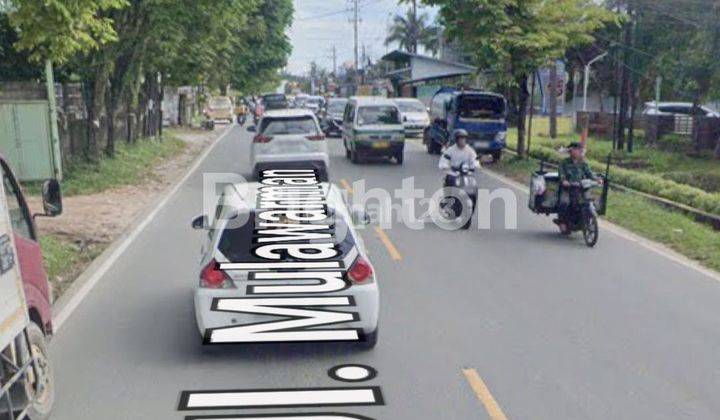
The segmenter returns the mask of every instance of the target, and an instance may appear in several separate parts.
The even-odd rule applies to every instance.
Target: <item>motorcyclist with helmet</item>
[[[458,169],[465,163],[470,170],[477,170],[480,166],[475,150],[467,145],[468,133],[465,129],[457,129],[453,131],[452,136],[454,143],[445,150],[442,155],[439,162],[439,169],[445,172],[445,176],[444,187],[452,186],[456,186],[456,179],[459,174]]]

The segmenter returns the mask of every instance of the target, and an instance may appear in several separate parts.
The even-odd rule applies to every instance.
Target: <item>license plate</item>
[[[389,142],[383,141],[379,141],[381,142],[376,142],[372,143],[372,148],[377,149],[385,149],[390,147]]]
[[[487,148],[490,146],[490,142],[488,141],[476,141],[474,144],[475,148]]]

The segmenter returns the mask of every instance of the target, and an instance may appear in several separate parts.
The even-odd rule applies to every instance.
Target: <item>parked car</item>
[[[423,140],[430,154],[440,154],[443,147],[450,141],[449,136],[455,129],[465,129],[469,134],[468,144],[475,149],[479,156],[490,153],[495,161],[499,160],[506,145],[507,125],[507,105],[504,97],[500,94],[473,90],[459,90],[455,88],[443,88],[436,93],[431,102],[431,126],[424,132]]]
[[[252,292],[253,283],[266,287],[269,282],[253,280],[257,274],[249,269],[221,270],[220,263],[262,263],[268,261],[253,253],[258,248],[256,223],[268,223],[258,216],[263,210],[258,203],[258,189],[267,185],[256,183],[227,186],[215,212],[217,218],[210,222],[206,214],[193,219],[192,226],[196,229],[212,229],[212,234],[207,235],[197,273],[197,284],[194,294],[195,315],[199,332],[207,340],[208,329],[221,329],[228,327],[271,322],[282,320],[279,316],[212,310],[215,298],[239,298],[248,299],[259,298]],[[356,314],[353,321],[332,323],[332,329],[360,329],[363,339],[358,344],[365,347],[374,347],[377,341],[379,306],[379,292],[377,278],[361,236],[357,232],[356,225],[369,223],[363,212],[350,212],[344,201],[339,189],[333,184],[321,183],[321,189],[325,202],[324,219],[312,223],[330,226],[328,239],[322,241],[332,243],[338,255],[332,258],[348,268],[342,273],[346,286],[339,290],[313,292],[312,297],[350,297],[354,305],[351,311]],[[263,296],[279,299],[293,298],[299,295],[283,291]],[[310,309],[320,311],[339,310],[336,306],[317,306]],[[287,254],[282,260],[282,264],[302,261]],[[277,285],[293,286],[293,280],[278,280],[271,283]],[[286,268],[281,274],[289,275],[294,270]],[[280,223],[300,223],[296,221]],[[290,242],[298,243],[301,239]],[[279,228],[273,226],[266,229]]]
[[[227,121],[231,124],[235,117],[235,111],[232,100],[226,96],[217,96],[209,98],[204,110],[204,114],[207,120],[212,121]]]
[[[8,345],[3,338],[0,347],[0,401],[0,418],[6,418],[9,400],[16,411],[25,410],[30,419],[49,419],[53,404],[55,389],[47,343],[53,332],[52,311],[52,292],[43,263],[43,259],[34,220],[18,182],[6,160],[0,156],[0,169],[4,183],[0,189],[4,194],[0,199],[0,209],[8,213],[0,215],[5,219],[0,225],[0,286],[15,285],[19,274],[24,300],[19,308],[27,308],[28,323],[23,330],[24,337],[13,340]],[[44,216],[56,216],[62,212],[62,202],[59,183],[53,179],[44,183],[42,190]],[[5,307],[0,307],[0,336],[12,339],[14,332],[6,330],[6,326],[15,323],[4,318],[5,314],[18,320],[17,314],[6,313]],[[26,369],[31,365],[34,375],[23,374],[14,378],[3,375],[13,365]],[[0,303],[9,305],[6,287],[0,287]],[[29,355],[26,344],[28,342],[36,361],[29,365]],[[9,388],[7,395],[3,392],[5,388]],[[12,363],[16,359],[19,363]]]
[[[394,99],[400,110],[403,121],[406,136],[421,137],[426,129],[430,126],[430,117],[426,106],[419,100],[415,98],[396,98]]]
[[[405,142],[404,129],[400,115],[400,111],[395,102],[390,99],[379,97],[351,97],[346,107],[343,122],[343,141],[346,152],[346,157],[354,163],[359,163],[363,158],[378,157],[394,158],[398,164],[402,165],[404,158],[404,146]]]
[[[326,139],[319,126],[316,116],[310,110],[296,109],[266,111],[258,125],[247,128],[251,132],[255,132],[256,134],[251,145],[251,164],[255,175],[268,168],[298,168],[311,166],[319,172],[321,179],[327,180],[327,173],[329,162]]]
[[[646,102],[643,112],[644,115],[678,115],[693,116],[693,104],[688,102],[657,102],[654,101],[650,102]],[[698,108],[700,116],[720,118],[720,112],[715,111],[705,106],[699,106]]]
[[[323,116],[321,124],[324,131],[327,136],[335,136],[333,135],[341,136],[342,132],[343,116],[348,100],[347,98],[332,98],[328,100]]]

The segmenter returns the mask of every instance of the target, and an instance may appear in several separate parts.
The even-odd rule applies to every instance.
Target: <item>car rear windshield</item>
[[[328,105],[328,111],[335,113],[339,113],[344,111],[347,101],[330,101]]]
[[[313,118],[309,116],[301,116],[299,117],[277,118],[265,118],[262,120],[260,132],[268,136],[277,135],[310,134],[318,134],[318,129]]]
[[[499,119],[504,117],[505,109],[505,101],[500,97],[489,95],[464,95],[458,98],[458,109],[460,118],[477,119]]]
[[[360,125],[395,125],[400,124],[400,119],[398,109],[392,106],[363,106],[359,108],[358,123]]]
[[[211,106],[215,108],[229,107],[233,106],[229,98],[213,98],[211,101]]]
[[[422,102],[416,101],[398,101],[398,106],[402,112],[422,112],[426,111],[426,109]]]
[[[286,101],[286,99],[285,95],[279,94],[274,94],[270,95],[266,95],[261,99],[265,102],[281,102]]]
[[[241,217],[248,217],[247,222],[236,228],[224,230],[218,242],[218,250],[231,262],[254,262],[265,261],[254,254],[253,249],[259,246],[254,240],[254,234],[257,220],[255,210],[240,216]],[[356,245],[354,239],[344,218],[335,214],[329,207],[327,220],[313,223],[324,225],[330,225],[330,230],[325,232],[318,231],[318,233],[331,233],[331,239],[307,240],[301,242],[307,243],[325,243],[330,240],[334,243],[336,248],[340,253],[336,259],[343,259]],[[298,260],[288,255],[282,255],[282,261],[293,261]],[[284,241],[283,243],[297,243],[301,241]]]

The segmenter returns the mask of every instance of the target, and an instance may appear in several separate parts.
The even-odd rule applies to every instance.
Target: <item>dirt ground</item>
[[[196,130],[174,130],[173,135],[188,143],[188,147],[180,154],[159,164],[144,184],[120,187],[95,194],[63,197],[63,215],[53,218],[37,218],[36,222],[40,236],[51,234],[64,240],[74,243],[82,254],[87,254],[87,258],[69,273],[63,273],[63,278],[51,279],[52,283],[64,283],[69,282],[79,275],[87,264],[122,233],[145,206],[154,201],[157,195],[182,175],[184,171],[200,153],[218,137],[222,128],[211,132]],[[43,211],[40,197],[28,197],[28,203],[31,209],[37,212]],[[63,290],[65,284],[54,284]]]

